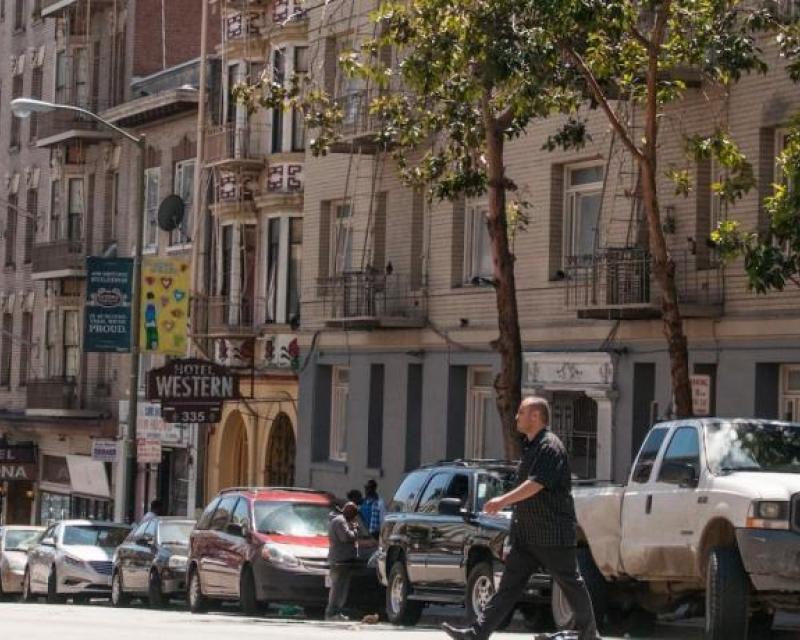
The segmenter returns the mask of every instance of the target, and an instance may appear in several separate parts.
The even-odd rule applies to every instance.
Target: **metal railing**
[[[426,315],[425,297],[421,290],[415,290],[411,287],[409,278],[394,274],[386,274],[367,270],[346,272],[330,277],[320,279],[318,283],[319,293],[323,300],[325,317],[329,319],[368,318],[397,318],[424,319]]]
[[[77,393],[77,383],[74,379],[60,378],[48,379],[28,380],[26,388],[26,406],[31,409],[65,411],[79,409],[80,405]]]
[[[262,297],[238,296],[212,296],[201,298],[197,298],[192,301],[193,328],[207,327],[209,334],[246,334],[256,333],[259,327],[267,322],[266,309],[266,299]]]
[[[32,273],[40,273],[64,270],[85,270],[85,260],[86,256],[85,245],[82,240],[57,240],[40,243],[34,243],[32,251]]]
[[[340,96],[334,100],[343,113],[343,119],[338,128],[338,132],[341,136],[346,137],[365,135],[376,131],[379,123],[377,116],[370,113],[370,105],[372,97],[368,91],[359,91]]]
[[[573,256],[567,258],[564,271],[566,282],[566,304],[568,308],[588,309],[593,308],[660,307],[660,292],[653,276],[653,260],[647,250],[633,247],[603,249],[591,256]],[[679,303],[690,305],[721,305],[724,300],[724,293],[721,262],[714,257],[700,257],[688,251],[674,251],[670,254],[675,266],[676,285]]]
[[[206,128],[205,162],[210,163],[235,162],[241,160],[263,160],[269,151],[267,131],[265,127],[257,125],[238,126],[232,123],[215,126]]]

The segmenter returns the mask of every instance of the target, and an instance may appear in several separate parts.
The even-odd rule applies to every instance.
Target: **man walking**
[[[460,630],[445,623],[441,627],[453,640],[486,640],[509,615],[520,598],[532,573],[541,566],[560,587],[575,614],[575,624],[579,640],[595,640],[599,638],[590,597],[577,566],[576,551],[576,519],[571,490],[571,475],[567,453],[559,438],[548,429],[550,415],[548,401],[537,396],[523,399],[517,414],[517,428],[524,437],[522,457],[518,467],[516,488],[487,502],[483,510],[492,515],[513,504],[514,510],[510,533],[511,549],[498,590],[487,605],[483,613],[472,627]]]
[[[341,514],[334,516],[329,523],[329,551],[328,555],[330,584],[328,603],[325,613],[326,620],[340,620],[345,622],[348,618],[342,613],[347,600],[353,566],[358,554],[358,507],[352,502],[347,502],[343,508]]]

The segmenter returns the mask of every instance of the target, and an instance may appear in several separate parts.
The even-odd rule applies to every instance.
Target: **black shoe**
[[[477,636],[473,628],[457,628],[445,622],[441,624],[441,628],[448,636],[454,640],[476,640]]]

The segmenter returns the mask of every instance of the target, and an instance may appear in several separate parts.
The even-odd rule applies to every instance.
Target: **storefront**
[[[13,444],[0,443],[0,524],[27,524],[31,521],[34,497],[34,483],[37,477],[38,467],[38,459],[36,446],[32,443]]]
[[[41,458],[41,476],[38,487],[36,523],[43,524],[64,518],[84,518],[98,520],[111,520],[113,516],[113,507],[109,483],[109,471],[106,464],[84,455],[60,455],[53,453],[42,453]]]

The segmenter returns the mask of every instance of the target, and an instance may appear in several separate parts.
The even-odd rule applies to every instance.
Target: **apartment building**
[[[291,76],[308,74],[308,21],[298,0],[222,0],[210,3],[221,29],[221,40],[217,50],[219,65],[213,84],[220,87],[218,94],[210,97],[208,122],[204,123],[205,149],[203,168],[210,187],[211,209],[209,252],[204,262],[207,274],[203,290],[196,295],[193,309],[195,341],[205,345],[205,355],[241,373],[242,401],[225,403],[220,423],[208,429],[206,486],[209,496],[227,486],[262,484],[287,486],[295,483],[294,465],[298,427],[297,399],[300,358],[297,330],[300,322],[300,278],[303,250],[305,134],[303,118],[290,110],[248,112],[233,96],[237,83],[254,82],[264,74],[275,82],[289,82]]]
[[[7,102],[13,97],[27,96],[85,108],[123,126],[150,135],[146,161],[153,185],[145,202],[148,213],[157,210],[157,198],[185,185],[186,168],[194,157],[200,19],[189,0],[165,2],[158,0],[58,0],[0,2],[8,12],[1,25],[0,48],[14,63],[0,72],[2,85],[0,143],[0,174],[7,176],[1,196],[6,214],[4,237],[2,376],[0,433],[5,442],[32,452],[28,483],[6,482],[4,516],[7,522],[41,522],[61,516],[113,518],[113,499],[121,484],[111,465],[91,458],[93,440],[119,438],[120,400],[127,399],[130,356],[83,351],[83,321],[87,256],[131,256],[135,243],[135,148],[89,118],[65,111],[40,114],[25,121],[13,118]],[[161,467],[163,478],[153,472],[150,493],[175,482],[178,472],[187,486],[187,454],[172,456],[168,449]],[[156,239],[147,251],[185,250],[185,237],[166,238],[147,224],[146,237]],[[176,497],[176,507],[187,512],[188,489]],[[163,182],[158,181],[159,168],[167,174]]]
[[[492,383],[500,361],[489,345],[498,332],[488,239],[483,219],[486,201],[433,202],[398,183],[393,166],[369,139],[374,125],[364,107],[373,89],[341,75],[336,55],[374,33],[366,17],[374,2],[329,4],[307,12],[311,69],[317,83],[336,93],[345,113],[341,142],[326,157],[305,159],[304,228],[301,308],[303,359],[300,382],[297,482],[342,493],[373,476],[390,493],[406,470],[443,458],[503,456]],[[600,113],[585,111],[592,142],[580,151],[543,151],[542,144],[556,128],[556,121],[534,122],[524,138],[507,144],[507,172],[519,186],[522,199],[532,203],[527,230],[517,232],[514,245],[524,363],[523,392],[545,395],[552,403],[552,425],[572,453],[573,472],[581,478],[623,479],[650,423],[671,413],[669,362],[633,166]],[[782,128],[800,104],[795,87],[786,76],[777,52],[767,43],[764,51],[772,70],[767,76],[747,77],[725,97],[698,83],[662,125],[662,167],[686,165],[682,136],[709,133],[724,123],[757,169],[760,186],[727,212],[710,192],[719,170],[710,162],[690,166],[697,187],[684,199],[665,178],[660,186],[667,239],[677,267],[678,288],[690,346],[691,371],[711,386],[707,410],[711,415],[798,418],[799,363],[797,289],[758,297],[747,290],[742,264],[722,265],[705,241],[719,219],[727,215],[754,229],[765,223],[761,199],[771,191]]]

